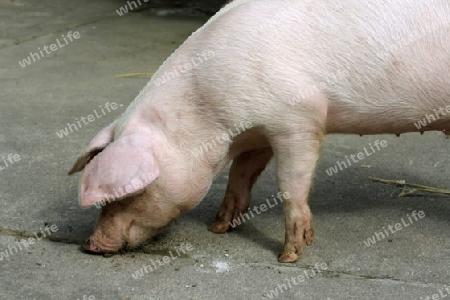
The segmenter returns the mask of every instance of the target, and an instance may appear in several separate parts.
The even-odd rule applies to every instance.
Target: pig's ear
[[[72,168],[67,175],[71,175],[84,169],[85,166],[99,153],[109,144],[113,141],[114,135],[115,121],[109,125],[101,130],[94,138],[90,143],[84,152],[81,154]]]
[[[122,136],[108,146],[96,156],[92,160],[86,167],[82,175],[80,187],[80,203],[82,207],[89,207],[104,200],[109,202],[120,200],[128,196],[138,194],[159,176],[159,168],[151,151],[151,145],[148,136],[136,134],[129,134],[131,135]]]

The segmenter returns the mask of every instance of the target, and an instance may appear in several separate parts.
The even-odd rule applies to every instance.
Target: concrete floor
[[[439,133],[413,134],[394,136],[330,136],[325,143],[310,201],[314,217],[316,233],[313,245],[305,248],[301,260],[294,264],[279,264],[276,260],[284,242],[284,218],[281,206],[272,208],[226,235],[215,235],[206,229],[213,219],[221,202],[227,182],[227,170],[220,175],[201,204],[172,223],[143,250],[108,257],[86,254],[79,245],[92,231],[98,209],[81,210],[77,202],[78,176],[70,177],[66,175],[80,152],[100,129],[119,116],[147,82],[149,78],[114,78],[116,74],[154,71],[175,48],[208,18],[197,11],[142,10],[120,16],[114,11],[126,3],[119,1],[56,1],[0,0],[0,157],[12,155],[13,164],[0,160],[0,236],[0,252],[9,251],[9,257],[0,259],[0,299],[271,299],[428,299],[442,299],[450,282],[450,199],[446,196],[421,193],[399,198],[400,188],[369,181],[368,176],[399,180],[450,189],[448,143]],[[357,153],[377,140],[387,140],[387,147],[331,177],[325,171],[347,155]],[[108,101],[119,103],[119,108],[60,139],[56,133],[79,118],[90,114]],[[258,206],[278,191],[272,163],[254,187],[253,203]],[[18,62],[69,32],[79,31],[80,37],[23,68]],[[193,249],[137,279],[132,276],[139,269],[174,251],[181,243],[189,243]],[[402,218],[410,225],[368,247],[363,243],[378,231],[400,222]],[[43,232],[47,237],[20,249],[17,241],[37,235],[47,224],[54,232]],[[413,211],[423,211],[426,217],[410,223],[407,217]],[[314,275],[310,269],[316,264],[326,264],[328,269]],[[288,288],[277,296],[269,292],[283,284]],[[290,279],[306,273],[311,276],[302,282]]]

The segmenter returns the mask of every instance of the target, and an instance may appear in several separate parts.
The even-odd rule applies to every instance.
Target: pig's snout
[[[88,252],[101,254],[106,253],[117,253],[120,249],[128,250],[134,248],[139,244],[154,234],[154,231],[150,229],[145,230],[137,225],[131,225],[127,235],[122,234],[122,228],[118,227],[111,227],[103,228],[100,224],[96,229],[92,235],[82,243],[82,247]]]
[[[117,253],[120,249],[129,250],[135,248],[150,237],[156,234],[159,231],[152,228],[144,228],[137,225],[131,225],[128,232],[128,236],[121,236],[118,234],[114,235],[111,237],[107,237],[105,233],[102,232],[102,228],[95,230],[93,234],[87,239],[82,243],[82,247],[88,252],[101,254],[106,253]],[[120,232],[120,228],[113,228],[118,230],[116,233]]]
[[[87,239],[82,243],[82,247],[87,251],[93,253],[103,254],[104,253],[115,253],[119,251],[123,246],[123,244],[117,245],[108,245],[104,243],[102,243],[98,241],[92,236],[91,237]]]

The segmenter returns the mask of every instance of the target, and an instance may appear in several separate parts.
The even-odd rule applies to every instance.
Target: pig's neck
[[[229,143],[217,141],[217,137],[223,135],[225,125],[216,123],[206,99],[196,90],[194,74],[190,73],[177,76],[163,84],[156,85],[153,78],[146,88],[145,92],[132,103],[123,118],[119,130],[119,132],[141,130],[148,132],[154,146],[153,153],[159,164],[161,177],[159,184],[170,187],[171,195],[166,196],[170,198],[176,198],[183,206],[182,210],[190,208],[195,204],[206,194],[212,181],[229,161],[228,151]],[[160,71],[164,71],[163,67]]]

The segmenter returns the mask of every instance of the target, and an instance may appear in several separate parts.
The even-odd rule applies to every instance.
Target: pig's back
[[[235,1],[234,7],[220,13],[192,38],[200,40],[200,47],[214,49],[216,58],[209,61],[205,73],[200,72],[199,77],[207,90],[216,95],[228,95],[218,99],[222,105],[233,105],[232,99],[244,95],[249,98],[261,96],[261,92],[276,88],[282,89],[284,84],[294,82],[298,76],[302,77],[295,93],[290,92],[279,99],[272,99],[279,107],[280,101],[294,106],[308,100],[312,90],[319,90],[328,100],[328,127],[331,132],[350,132],[355,120],[367,121],[368,117],[378,114],[387,125],[398,121],[398,108],[409,110],[412,115],[423,116],[423,107],[429,107],[432,100],[437,103],[434,108],[450,96],[449,54],[450,44],[450,2],[442,0],[362,0],[330,1],[324,0],[308,1],[257,0],[253,1]],[[367,130],[376,132],[384,129],[368,126]],[[269,99],[260,105],[270,105]],[[217,84],[221,79],[225,84]]]

